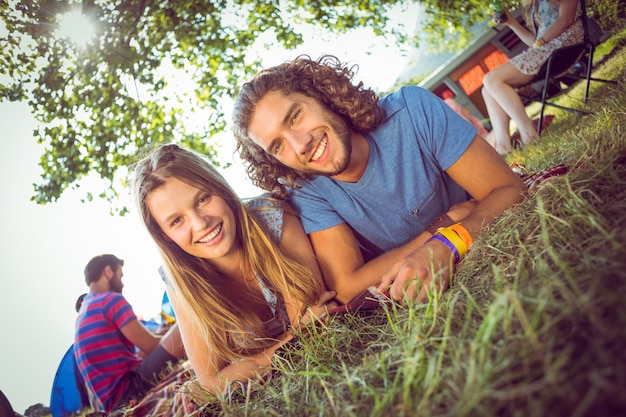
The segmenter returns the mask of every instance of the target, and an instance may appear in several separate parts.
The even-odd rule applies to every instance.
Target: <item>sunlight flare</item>
[[[76,9],[61,15],[58,18],[58,28],[57,32],[60,37],[65,38],[79,47],[83,48],[93,36],[95,32],[94,24],[85,16],[82,13],[80,9]]]

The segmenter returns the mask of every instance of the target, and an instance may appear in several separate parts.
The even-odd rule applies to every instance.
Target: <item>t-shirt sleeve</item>
[[[470,123],[454,111],[441,99],[429,91],[420,87],[411,86],[401,88],[400,92],[407,106],[416,134],[420,136],[442,169],[447,170],[468,148],[477,134],[477,129]]]
[[[132,320],[137,318],[131,306],[122,294],[110,293],[105,302],[103,310],[107,319],[117,328],[122,328]]]
[[[316,189],[314,182],[310,182],[305,187],[291,190],[289,201],[294,208],[298,213],[305,232],[307,234],[327,229],[346,222],[337,212],[335,209],[324,197],[325,193]],[[333,184],[326,184],[331,186]]]

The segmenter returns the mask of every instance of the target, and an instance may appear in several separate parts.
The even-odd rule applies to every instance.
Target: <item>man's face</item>
[[[122,293],[124,285],[122,281],[123,274],[122,265],[118,265],[115,267],[111,267],[113,275],[109,282],[109,287],[112,292]]]
[[[248,134],[254,142],[284,165],[298,171],[318,175],[337,176],[345,170],[350,160],[351,148],[351,133],[346,123],[337,115],[328,110],[316,100],[300,93],[293,93],[286,95],[277,91],[268,92],[257,104],[248,127]]]

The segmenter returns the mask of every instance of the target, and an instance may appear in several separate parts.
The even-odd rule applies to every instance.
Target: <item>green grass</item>
[[[276,374],[265,385],[253,384],[239,397],[218,401],[210,407],[216,415],[235,416],[614,416],[626,414],[626,270],[626,96],[624,92],[626,57],[624,30],[610,39],[596,55],[605,58],[593,76],[619,80],[619,86],[593,83],[587,107],[594,113],[584,117],[548,108],[547,113],[557,115],[553,123],[536,143],[507,157],[508,162],[521,162],[530,173],[561,162],[569,167],[569,173],[548,183],[493,223],[478,240],[455,274],[453,287],[444,294],[434,294],[426,305],[399,306],[364,316],[340,317],[290,346],[275,361]],[[567,104],[582,106],[582,82],[560,99]]]

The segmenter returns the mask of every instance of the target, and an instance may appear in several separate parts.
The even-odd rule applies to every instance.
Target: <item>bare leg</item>
[[[508,153],[511,149],[511,140],[509,132],[509,124],[510,118],[487,89],[483,87],[482,93],[489,115],[492,127],[492,129],[485,139],[496,151],[502,155]]]
[[[520,97],[512,86],[527,84],[532,79],[534,75],[526,75],[520,72],[508,62],[487,73],[483,81],[483,95],[495,134],[496,150],[501,153],[510,151],[511,147],[508,125],[509,118],[513,119],[517,125],[523,143],[528,144],[537,138],[538,134],[531,120],[526,113]]]

